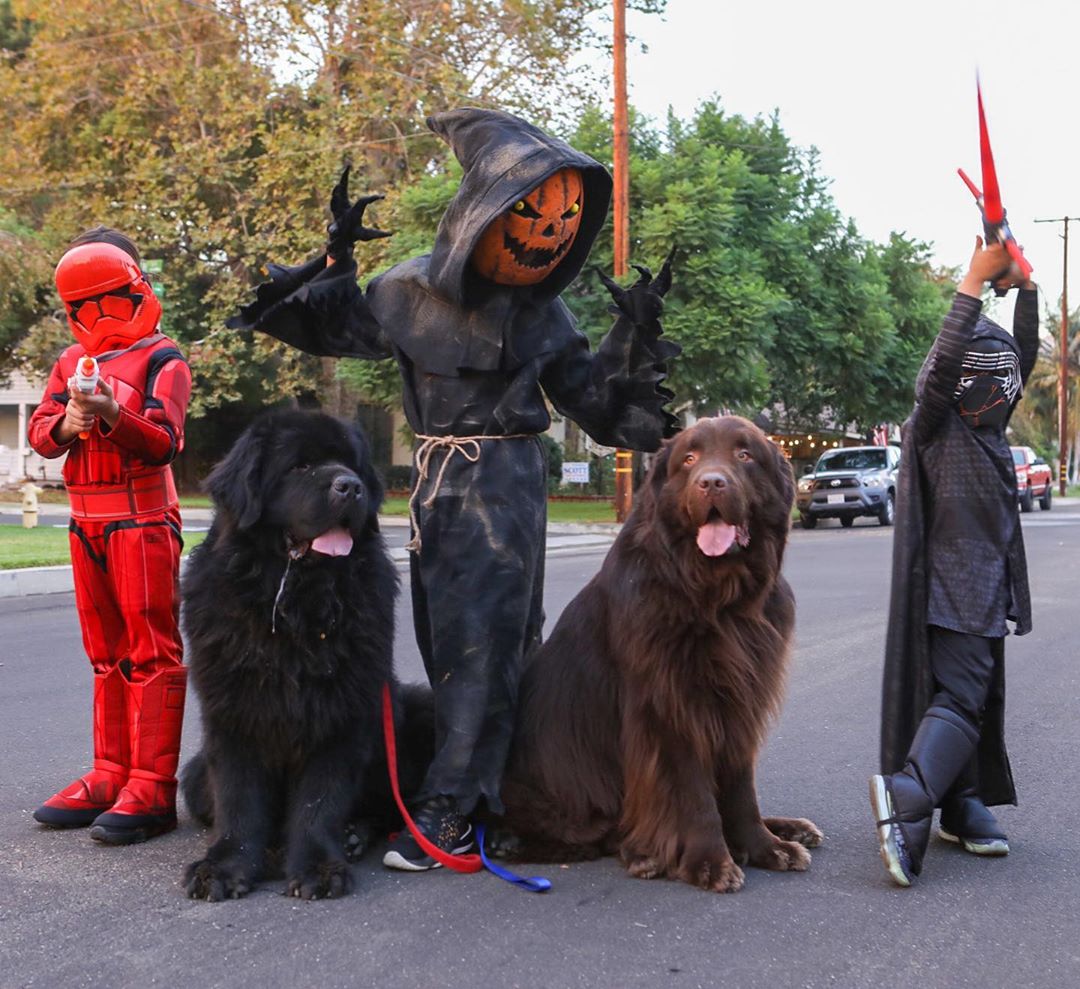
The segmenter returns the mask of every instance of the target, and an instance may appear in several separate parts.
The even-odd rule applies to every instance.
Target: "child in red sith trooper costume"
[[[178,575],[181,546],[181,519],[170,464],[182,448],[184,420],[191,389],[191,371],[175,343],[158,331],[162,308],[140,266],[138,251],[126,236],[107,228],[96,228],[77,237],[57,265],[56,282],[76,343],[65,350],[53,367],[44,397],[29,424],[29,442],[46,459],[68,454],[63,473],[71,505],[70,541],[76,600],[85,648],[93,668],[93,769],[47,800],[32,816],[42,824],[59,828],[91,826],[90,837],[107,844],[131,844],[171,830],[176,826],[175,794],[186,680],[178,622]],[[96,357],[101,376],[95,393],[81,393],[73,378],[81,358]]]

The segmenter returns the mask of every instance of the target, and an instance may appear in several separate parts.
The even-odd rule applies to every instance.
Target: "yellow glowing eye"
[[[525,208],[526,204],[523,200],[519,200],[512,207],[515,212],[523,212]]]
[[[576,215],[580,210],[580,204],[575,202],[571,207],[569,211],[570,215]]]

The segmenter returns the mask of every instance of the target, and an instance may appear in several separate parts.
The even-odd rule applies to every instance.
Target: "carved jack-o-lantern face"
[[[583,193],[581,175],[578,170],[567,168],[556,172],[491,222],[478,241],[472,255],[473,268],[483,277],[502,285],[532,285],[540,282],[555,269],[571,246],[580,225]]]

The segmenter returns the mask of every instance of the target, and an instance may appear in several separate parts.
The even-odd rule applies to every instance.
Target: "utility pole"
[[[1059,218],[1035,220],[1036,223],[1051,222],[1064,223],[1063,244],[1063,278],[1059,343],[1059,375],[1058,390],[1059,412],[1059,494],[1064,498],[1066,491],[1067,473],[1068,385],[1068,293],[1067,289],[1068,255],[1068,234],[1070,221],[1079,219],[1066,216]]]
[[[627,273],[629,250],[629,174],[627,89],[625,0],[613,0],[614,28],[613,52],[614,104],[613,155],[613,205],[614,277],[619,279]],[[617,449],[615,455],[615,509],[617,522],[624,522],[630,513],[633,493],[632,487],[633,451]]]

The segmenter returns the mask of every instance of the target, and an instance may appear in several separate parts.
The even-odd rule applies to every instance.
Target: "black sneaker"
[[[414,816],[415,823],[422,834],[442,851],[456,855],[468,852],[473,846],[473,831],[471,825],[460,813],[453,797],[439,796],[425,802]],[[384,854],[383,863],[386,867],[408,871],[426,871],[442,865],[422,850],[408,829],[403,829]]]

